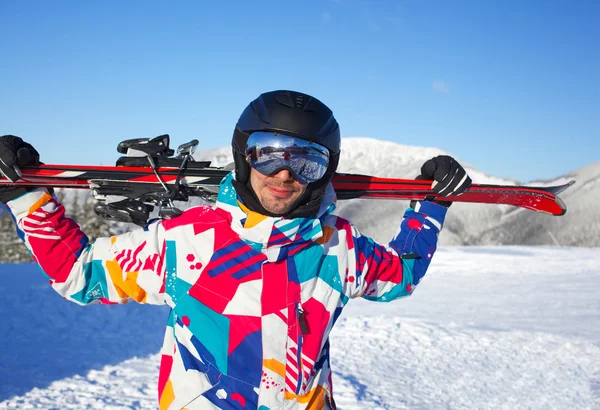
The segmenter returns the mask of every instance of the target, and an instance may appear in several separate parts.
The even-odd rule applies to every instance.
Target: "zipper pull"
[[[300,327],[301,332],[303,335],[310,334],[310,330],[306,319],[305,312],[302,308],[301,304],[299,303],[297,304],[298,314],[298,320]]]

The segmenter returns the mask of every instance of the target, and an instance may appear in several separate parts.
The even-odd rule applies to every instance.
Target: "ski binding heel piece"
[[[177,158],[182,159],[192,155],[195,152],[199,142],[196,138],[188,143],[182,144],[178,147],[177,152]]]
[[[96,214],[106,219],[114,220],[120,222],[133,223],[142,227],[146,225],[151,211],[152,211],[153,207],[140,201],[129,199],[125,199],[117,202],[97,204],[94,208]]]
[[[160,217],[166,219],[171,219],[179,216],[184,212],[179,209],[173,206],[169,206],[162,208],[159,212]]]
[[[130,157],[151,156],[159,156],[170,157],[175,153],[169,146],[170,138],[168,134],[165,134],[151,139],[145,138],[131,139],[120,142],[117,147],[117,151],[122,154],[125,154]]]

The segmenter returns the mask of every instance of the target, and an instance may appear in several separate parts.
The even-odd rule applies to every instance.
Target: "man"
[[[140,303],[167,304],[172,308],[163,345],[158,388],[160,409],[335,409],[329,355],[329,333],[349,299],[361,296],[373,301],[387,301],[410,295],[425,273],[433,255],[449,203],[415,202],[406,212],[399,234],[385,247],[364,236],[347,221],[331,214],[335,206],[335,193],[330,182],[338,164],[341,144],[339,126],[330,109],[314,97],[291,91],[275,91],[262,94],[246,108],[237,122],[232,141],[235,170],[223,179],[216,205],[191,208],[176,218],[155,222],[142,229],[90,243],[76,223],[64,216],[64,208],[46,189],[0,188],[0,201],[7,204],[15,219],[19,233],[57,292],[75,303],[124,303],[132,299]],[[444,194],[461,194],[472,182],[462,167],[450,157],[440,156],[425,162],[420,178],[434,179],[434,189]],[[36,150],[16,136],[0,137],[0,169],[9,179],[18,180],[18,166],[40,162]]]

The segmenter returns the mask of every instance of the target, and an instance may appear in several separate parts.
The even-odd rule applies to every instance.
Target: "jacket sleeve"
[[[447,207],[431,202],[421,201],[416,204],[415,209],[409,207],[405,213],[398,233],[387,246],[376,243],[372,239],[362,235],[356,228],[352,227],[352,244],[354,251],[355,260],[349,270],[354,270],[355,277],[350,276],[349,296],[353,298],[361,296],[366,299],[376,301],[390,301],[411,294],[426,272],[436,249],[438,237],[447,211]]]
[[[8,206],[17,225],[17,231],[34,258],[49,279],[52,287],[65,298],[82,305],[94,303],[125,303],[132,299],[140,303],[165,304],[166,242],[164,238],[164,229],[160,223],[153,223],[146,228],[107,238],[99,238],[92,243],[76,223],[65,216],[65,208],[44,189],[37,189],[9,202]]]

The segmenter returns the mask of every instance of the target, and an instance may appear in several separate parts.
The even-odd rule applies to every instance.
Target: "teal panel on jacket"
[[[168,325],[166,326],[171,328],[170,331],[172,331],[175,325],[177,315],[176,314],[173,309],[172,311],[170,312],[167,324]]]
[[[177,303],[177,301],[181,295],[177,288],[177,260],[176,253],[177,249],[176,242],[172,240],[166,240],[166,266],[165,289],[166,293],[170,296],[174,303]]]
[[[321,260],[323,252],[323,247],[316,245],[318,246],[310,246],[302,250],[293,256],[294,264],[297,272],[299,283],[304,283],[316,277],[322,264]]]
[[[176,283],[175,283],[177,295],[177,298],[180,299],[188,292],[193,285],[193,284],[179,278],[176,278]]]
[[[85,264],[83,269],[86,285],[81,291],[71,295],[71,298],[79,302],[86,304],[102,298],[108,298],[108,294],[106,278],[106,273],[102,261],[98,260],[94,260]]]
[[[176,307],[177,316],[181,318],[185,316],[190,320],[187,326],[196,337],[208,351],[212,354],[215,359],[215,364],[222,373],[227,375],[228,365],[228,347],[230,323],[228,318],[212,310],[193,297],[190,296],[181,298]]]
[[[342,293],[342,285],[340,276],[339,271],[339,267],[338,260],[336,255],[327,255],[322,257],[322,261],[318,275],[325,282],[334,289],[341,293]]]
[[[233,179],[233,175],[230,171],[230,173],[226,175],[220,183],[220,187],[217,201],[226,204],[230,205],[237,206],[237,194],[234,188],[232,183]]]

